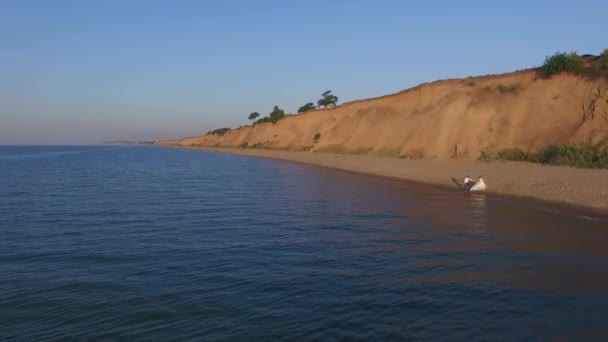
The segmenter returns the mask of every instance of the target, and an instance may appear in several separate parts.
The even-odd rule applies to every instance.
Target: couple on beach
[[[487,187],[484,181],[482,176],[479,176],[479,178],[477,182],[473,181],[468,174],[464,179],[464,184],[463,191],[466,192],[481,191],[486,190]]]

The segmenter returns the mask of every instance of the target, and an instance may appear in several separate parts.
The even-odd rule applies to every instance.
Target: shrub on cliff
[[[506,149],[494,153],[490,152],[482,152],[480,160],[485,162],[500,161],[510,161],[533,162],[540,163],[540,157],[538,153],[528,152],[523,151],[519,149]]]
[[[608,49],[605,49],[600,55],[598,59],[595,61],[594,65],[595,71],[599,74],[603,76],[608,76]]]
[[[542,67],[543,73],[547,76],[551,76],[563,72],[567,72],[575,74],[582,74],[584,67],[584,61],[582,57],[575,52],[567,53],[562,52],[558,52],[552,56],[546,57],[545,61]]]
[[[254,122],[254,126],[256,124],[268,122],[272,122],[273,124],[284,118],[286,116],[285,112],[282,109],[275,105],[272,112],[266,117],[260,119]]]
[[[208,134],[218,135],[221,136],[225,134],[227,132],[231,130],[230,128],[225,128],[227,127],[223,128],[216,129],[212,131],[208,132]]]
[[[314,103],[310,102],[312,103],[307,103],[299,108],[298,111],[298,113],[303,113],[307,111],[315,109],[315,107]]]
[[[588,144],[573,145],[567,144],[560,144],[558,145],[552,145],[543,150],[541,159],[544,163],[554,165],[574,166],[581,168],[599,168],[606,167],[602,161],[602,153],[600,153],[592,146]]]
[[[272,112],[269,115],[270,120],[272,123],[276,123],[277,122],[285,117],[285,112],[277,106],[275,105]]]
[[[270,118],[268,117],[265,117],[261,118],[257,120],[252,124],[255,126],[257,124],[269,122],[271,122]]]
[[[481,152],[480,161],[488,162],[501,161],[515,161],[539,163],[551,165],[570,166],[581,168],[608,168],[608,152],[602,152],[588,144],[559,144],[548,146],[537,153],[533,152],[527,152],[517,149],[508,149],[495,152]]]

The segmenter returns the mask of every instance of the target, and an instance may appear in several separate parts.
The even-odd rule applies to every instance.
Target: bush
[[[231,130],[230,128],[219,128],[221,129],[217,129],[209,132],[207,133],[210,134],[222,136],[227,132]]]
[[[564,72],[569,72],[575,74],[582,74],[584,67],[584,61],[581,56],[574,52],[568,53],[558,52],[552,56],[545,57],[545,61],[542,67],[543,72],[546,76],[550,76]]]
[[[594,168],[598,167],[598,154],[595,148],[587,144],[573,145],[562,144],[558,145],[551,145],[542,151],[542,161],[547,164],[555,165],[574,166],[581,168]]]
[[[277,106],[274,106],[273,110],[269,115],[270,120],[273,124],[277,122],[285,117],[285,112]]]
[[[315,107],[314,103],[306,103],[306,104],[302,106],[298,109],[298,113],[303,113],[307,111],[314,110],[315,108]]]
[[[313,138],[314,142],[317,142],[320,138],[321,134],[320,136],[320,133],[316,133]]]
[[[243,148],[247,148],[248,146],[248,142],[244,142],[240,144],[240,147]]]
[[[533,162],[537,163],[541,161],[538,153],[528,152],[523,151],[519,149],[506,149],[496,152],[489,152],[485,151],[481,153],[480,160],[484,162],[503,161]]]
[[[269,122],[273,122],[272,121],[269,117],[264,117],[262,118],[257,120],[252,124],[255,126],[257,124]]]
[[[498,152],[498,159],[503,160],[517,161],[526,162],[532,162],[536,163],[540,162],[540,157],[538,153],[528,152],[523,151],[519,149],[506,149]]]
[[[286,115],[284,111],[277,106],[274,106],[273,111],[266,117],[259,119],[252,124],[255,125],[261,123],[271,122],[274,124],[285,117]]]
[[[604,76],[608,76],[608,49],[605,49],[600,55],[598,59],[595,61],[594,66],[595,71],[600,75]]]
[[[498,155],[495,153],[490,152],[486,151],[482,151],[480,155],[479,160],[483,162],[491,162],[498,161]]]
[[[580,168],[608,168],[608,152],[601,152],[589,144],[559,144],[549,146],[537,153],[531,152],[527,152],[517,149],[508,149],[499,151],[494,153],[485,151],[481,153],[480,160],[484,162],[505,161],[514,161],[540,163],[544,164],[566,166],[572,166]]]

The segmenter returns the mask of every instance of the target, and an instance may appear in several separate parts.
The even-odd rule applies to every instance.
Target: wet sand
[[[593,170],[515,162],[506,162],[484,163],[476,161],[456,160],[412,160],[375,156],[285,151],[254,149],[187,147],[191,149],[211,151],[240,155],[284,160],[379,176],[389,177],[399,179],[448,187],[458,190],[456,181],[461,183],[464,176],[468,174],[475,180],[482,174],[488,186],[486,193],[511,196],[528,199],[534,199],[572,206],[587,208],[599,213],[608,213],[608,170]]]

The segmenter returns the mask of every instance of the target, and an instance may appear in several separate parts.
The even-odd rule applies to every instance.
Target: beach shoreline
[[[190,146],[178,146],[156,145],[166,147],[174,147],[236,155],[289,161],[375,176],[385,177],[458,190],[456,181],[461,183],[466,174],[475,180],[482,174],[489,188],[484,194],[492,196],[499,196],[536,203],[545,203],[561,211],[571,211],[608,218],[608,170],[583,169],[518,162],[499,162],[487,163],[465,160],[415,160],[363,155],[284,151],[280,150],[229,148]]]

